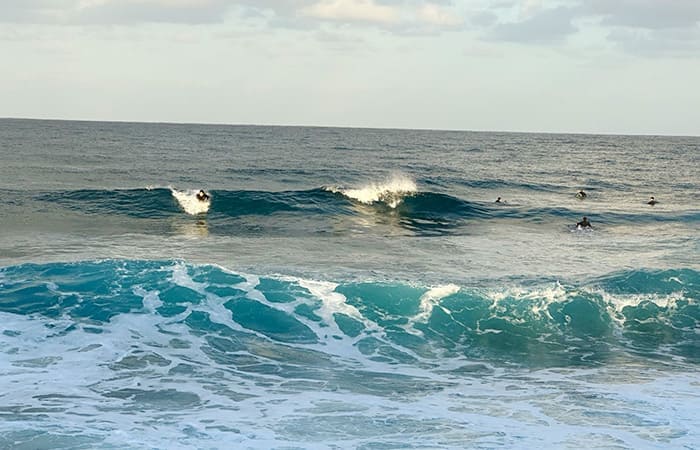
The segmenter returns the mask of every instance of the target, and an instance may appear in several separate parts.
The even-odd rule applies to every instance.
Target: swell
[[[443,219],[447,220],[504,218],[531,221],[558,218],[575,218],[586,213],[587,209],[579,208],[533,206],[518,204],[499,204],[469,201],[458,197],[438,192],[420,191],[401,193],[399,201],[385,201],[380,198],[367,201],[357,200],[334,188],[318,188],[309,190],[289,191],[212,190],[210,215],[233,217],[251,215],[265,216],[280,213],[319,214],[352,214],[358,212],[357,204],[373,207],[375,211],[394,212],[399,215],[419,219]],[[36,192],[31,198],[40,202],[53,203],[89,214],[121,214],[144,218],[160,218],[180,214],[184,212],[172,194],[173,190],[169,188],[149,189],[83,190]],[[604,211],[597,214],[599,222],[615,224],[629,223],[678,222],[700,222],[700,211],[667,212],[649,208],[649,212]],[[4,200],[7,204],[26,205],[25,194],[11,191],[5,191]]]
[[[172,195],[173,190],[169,188],[149,189],[83,190],[46,192],[35,195],[34,199],[44,202],[56,203],[65,207],[88,213],[109,214],[121,214],[145,218],[158,218],[180,214],[185,212]],[[324,208],[323,197],[329,198],[320,188],[306,191],[286,191],[280,192],[237,190],[212,190],[210,213],[233,217],[245,215],[268,215],[282,212],[309,211],[323,213],[334,210],[334,204]]]
[[[247,334],[281,345],[302,345],[328,352],[343,345],[374,361],[409,364],[463,357],[535,366],[596,365],[633,357],[663,361],[677,358],[692,364],[700,364],[700,272],[688,269],[656,271],[634,270],[610,274],[583,284],[537,283],[499,288],[448,285],[440,286],[371,281],[348,283],[331,283],[300,279],[251,276],[235,273],[217,266],[193,265],[178,261],[109,260],[11,266],[0,269],[0,313],[68,319],[73,323],[64,332],[80,329],[100,334],[106,324],[123,314],[152,315],[151,321],[183,325],[191,335],[208,336],[220,343],[219,351],[229,352],[221,338]]]
[[[332,217],[370,217],[374,222],[381,223],[389,221],[413,233],[422,234],[441,234],[453,232],[468,220],[488,217],[488,210],[483,206],[444,194],[425,192],[414,192],[395,197],[388,203],[382,200],[363,202],[327,188],[319,188],[310,190],[290,191],[210,190],[211,200],[206,214],[192,214],[200,218],[206,218],[211,232],[227,233],[245,230],[235,225],[264,230],[269,223],[266,218],[297,216],[303,222],[305,228],[326,230],[324,226],[306,222],[311,221],[327,221]],[[183,191],[167,188],[149,189],[85,190],[41,192],[34,194],[32,199],[42,204],[52,204],[85,214],[118,215],[144,219],[159,219],[184,217],[192,213],[187,205],[179,204],[173,193],[185,195]],[[285,225],[293,230],[295,224],[292,220]],[[9,196],[8,203],[22,196]],[[242,225],[239,220],[246,221]]]
[[[424,184],[446,187],[453,186],[458,186],[472,189],[487,190],[497,193],[501,191],[519,192],[525,194],[530,193],[535,194],[540,193],[563,194],[571,194],[573,186],[569,183],[541,182],[535,182],[532,180],[524,180],[520,181],[501,178],[464,179],[463,171],[455,170],[453,174],[422,178],[421,181]],[[621,182],[610,181],[603,178],[590,178],[585,180],[579,187],[588,192],[595,192],[603,190],[611,190],[624,191],[632,188],[629,185]]]

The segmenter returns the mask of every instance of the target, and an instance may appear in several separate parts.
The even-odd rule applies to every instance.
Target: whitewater
[[[439,131],[1,120],[0,136],[0,448],[36,449],[401,448],[696,448],[700,446],[700,210],[700,138],[455,132]],[[577,231],[575,224],[587,215],[594,229]],[[195,198],[201,188],[211,196],[207,202]]]

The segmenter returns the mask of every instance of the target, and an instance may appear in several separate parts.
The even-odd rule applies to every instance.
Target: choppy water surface
[[[0,120],[0,414],[0,448],[534,448],[695,448],[700,446],[700,257],[700,138],[516,134],[425,131],[63,122]],[[577,230],[573,225],[586,215],[594,230]],[[200,188],[211,194],[207,203],[194,198]]]

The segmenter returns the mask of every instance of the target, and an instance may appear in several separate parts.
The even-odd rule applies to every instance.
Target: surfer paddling
[[[579,229],[592,229],[592,226],[590,222],[587,217],[584,216],[581,221],[576,224],[576,228]]]

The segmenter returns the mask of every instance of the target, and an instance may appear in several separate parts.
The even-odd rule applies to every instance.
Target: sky
[[[13,0],[0,0],[0,117],[169,122],[335,126],[504,131],[700,135],[700,0]]]

